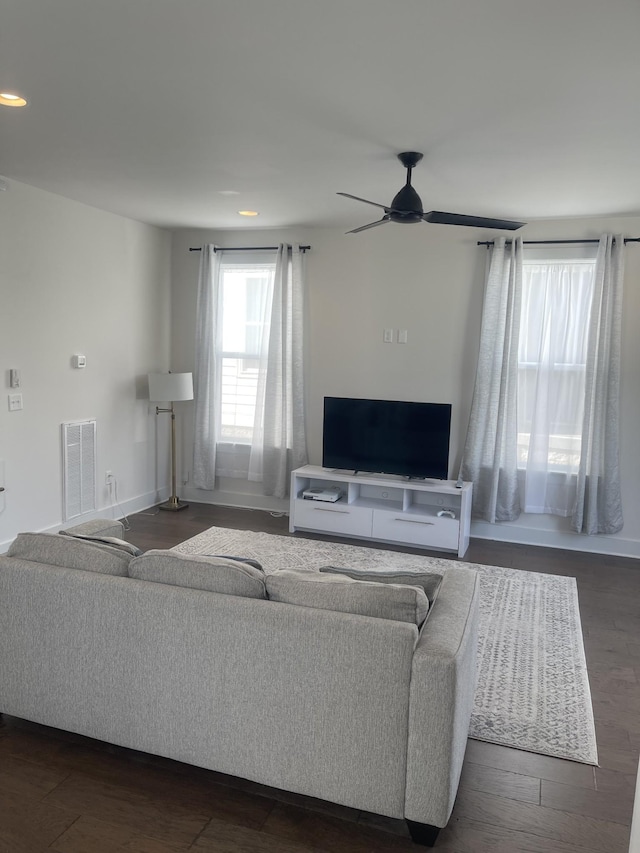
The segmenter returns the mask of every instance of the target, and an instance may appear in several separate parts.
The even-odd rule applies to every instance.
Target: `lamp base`
[[[190,505],[188,503],[180,501],[177,496],[172,496],[169,500],[159,505],[158,508],[159,510],[170,511],[178,511],[186,508]]]

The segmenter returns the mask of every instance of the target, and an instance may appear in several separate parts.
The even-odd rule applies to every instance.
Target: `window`
[[[219,420],[217,434],[221,442],[251,445],[253,437],[257,394],[261,371],[265,369],[268,345],[269,323],[275,263],[241,263],[222,260],[220,267],[217,346],[216,361],[218,374],[215,386],[219,394],[216,409]]]
[[[524,503],[526,512],[551,512],[562,515],[569,514],[580,460],[583,424],[587,340],[594,284],[595,258],[567,258],[541,259],[525,257],[523,264],[523,281],[518,358],[518,468],[526,470]]]
[[[194,486],[214,491],[218,477],[229,477],[262,484],[262,494],[282,498],[288,493],[291,470],[307,462],[304,407],[304,254],[302,247],[283,243],[272,249],[219,251],[210,243],[202,247],[197,299],[194,440]]]

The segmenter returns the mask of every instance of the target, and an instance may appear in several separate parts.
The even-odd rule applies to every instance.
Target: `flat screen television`
[[[323,467],[327,468],[400,475],[417,478],[448,479],[451,404],[325,397],[323,431]]]

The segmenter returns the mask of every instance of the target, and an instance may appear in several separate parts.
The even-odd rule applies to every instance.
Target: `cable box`
[[[330,502],[337,502],[344,494],[341,488],[337,486],[331,486],[329,487],[315,487],[304,490],[302,494],[303,499],[308,500],[314,500]]]

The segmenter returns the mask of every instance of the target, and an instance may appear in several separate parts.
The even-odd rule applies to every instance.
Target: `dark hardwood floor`
[[[116,853],[175,853],[188,850],[204,853],[374,853],[425,850],[410,843],[404,823],[274,790],[245,781],[87,739],[5,716],[0,720],[0,853]],[[597,768],[470,740],[457,801],[449,826],[441,832],[435,850],[452,853],[627,853],[640,739],[640,562],[629,559],[473,540],[464,560],[577,577],[601,766]],[[213,525],[287,534],[288,519],[263,512],[194,505],[179,513],[150,511],[131,516],[127,539],[144,549],[170,547]]]

